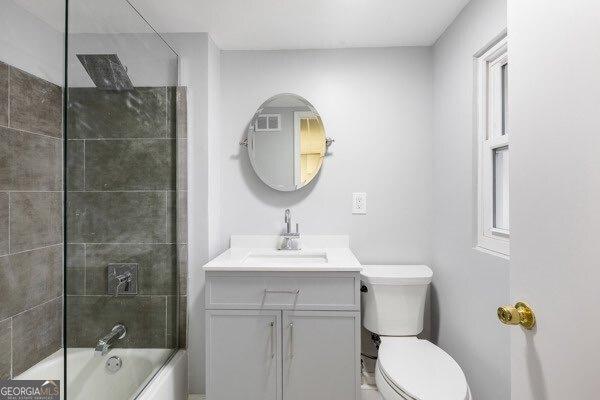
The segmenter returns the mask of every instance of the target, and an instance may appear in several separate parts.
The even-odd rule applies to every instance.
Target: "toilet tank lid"
[[[419,285],[428,284],[432,281],[433,272],[428,266],[424,265],[363,265],[361,273],[361,277],[363,281],[370,284],[393,285]]]

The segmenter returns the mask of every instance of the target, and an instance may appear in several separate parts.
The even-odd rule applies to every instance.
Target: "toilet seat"
[[[464,373],[456,361],[441,349],[428,341],[418,339],[414,337],[382,337],[377,364],[377,382],[378,386],[388,386],[379,388],[385,400],[395,400],[393,396],[389,399],[384,395],[392,390],[399,396],[395,399],[420,400],[470,400],[470,394]]]

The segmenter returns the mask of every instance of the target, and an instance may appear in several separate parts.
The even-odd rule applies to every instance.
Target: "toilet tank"
[[[424,312],[428,286],[432,280],[433,272],[428,266],[422,265],[364,265],[361,274],[362,285],[361,290],[362,324],[367,330],[382,336],[414,336],[419,334],[423,329]]]

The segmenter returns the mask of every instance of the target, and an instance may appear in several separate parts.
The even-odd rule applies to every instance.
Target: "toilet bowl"
[[[430,342],[416,337],[422,330],[426,295],[433,274],[431,269],[423,265],[369,265],[364,267],[361,273],[362,287],[362,323],[365,328],[381,337],[375,373],[377,387],[383,400],[471,400],[471,394],[463,371],[453,358],[441,349]]]

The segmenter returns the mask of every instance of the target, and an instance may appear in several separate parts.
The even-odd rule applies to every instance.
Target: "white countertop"
[[[279,271],[312,272],[316,271],[329,272],[360,272],[362,267],[350,249],[348,237],[341,235],[336,236],[306,235],[301,237],[302,250],[277,250],[277,246],[280,236],[270,235],[268,236],[232,236],[231,241],[232,247],[212,260],[202,268],[206,271]]]

